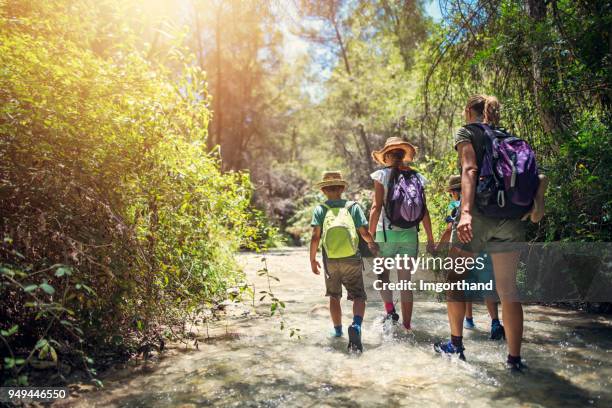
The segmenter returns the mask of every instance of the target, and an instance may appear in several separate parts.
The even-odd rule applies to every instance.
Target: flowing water
[[[287,328],[280,332],[278,317],[269,317],[269,304],[241,305],[232,307],[232,317],[209,328],[210,339],[201,329],[199,349],[176,347],[158,361],[109,373],[103,390],[84,393],[64,405],[87,407],[96,406],[102,407],[289,406],[311,407],[330,406],[418,406],[523,407],[612,406],[612,321],[608,318],[554,308],[530,306],[525,308],[525,341],[522,355],[531,369],[520,375],[508,373],[502,364],[506,354],[505,343],[488,340],[489,320],[484,307],[474,304],[474,315],[478,329],[464,332],[467,363],[437,355],[432,350],[432,341],[449,336],[445,305],[437,302],[415,302],[412,334],[407,334],[400,328],[383,328],[381,321],[382,304],[376,299],[369,299],[363,329],[364,354],[349,354],[346,349],[347,338],[329,338],[331,327],[324,290],[323,278],[310,273],[307,251],[303,249],[287,249],[268,253],[267,260],[270,271],[281,282],[272,281],[273,292],[286,303],[285,321]],[[268,288],[266,280],[255,272],[262,267],[261,255],[241,253],[240,258],[249,279],[258,291]],[[345,327],[351,322],[350,302],[342,300]],[[290,327],[300,328],[301,339],[288,336]]]

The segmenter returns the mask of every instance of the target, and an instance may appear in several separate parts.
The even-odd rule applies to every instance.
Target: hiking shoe
[[[398,322],[400,317],[398,313],[394,312],[390,312],[392,313],[387,313],[387,314],[384,319],[384,322],[391,321],[394,323],[396,323]]]
[[[506,362],[506,368],[509,372],[514,373],[522,373],[529,368],[522,362],[514,363]]]
[[[464,328],[469,329],[473,329],[475,328],[475,324],[474,323],[473,318],[465,318],[464,324]]]
[[[361,326],[356,325],[352,324],[348,329],[348,333],[349,339],[348,347],[349,351],[357,351],[362,352],[363,348],[361,340]]]
[[[434,343],[434,350],[438,353],[450,356],[450,355],[454,354],[458,354],[459,360],[465,361],[464,350],[466,349],[462,346],[457,347],[453,345],[451,341],[440,342]]]
[[[498,340],[505,339],[505,332],[504,328],[501,324],[497,323],[491,325],[491,332],[490,339],[493,340]]]

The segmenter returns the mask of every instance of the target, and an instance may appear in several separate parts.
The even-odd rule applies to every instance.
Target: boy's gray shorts
[[[361,299],[365,301],[367,298],[364,287],[363,278],[363,263],[361,259],[326,259],[326,272],[325,276],[326,296],[338,298],[342,298],[342,286],[344,286],[348,294],[347,299],[352,300]]]

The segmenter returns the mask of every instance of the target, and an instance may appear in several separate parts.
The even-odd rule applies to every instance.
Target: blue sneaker
[[[467,318],[466,316],[464,323],[464,328],[469,329],[473,329],[475,328],[475,324],[474,323],[473,318]]]
[[[348,328],[348,334],[349,338],[348,349],[351,351],[357,351],[362,352],[363,348],[361,340],[361,326],[353,324]]]
[[[334,329],[335,330],[331,330],[329,334],[329,337],[336,338],[342,337],[343,336],[343,332],[341,331],[339,332]]]
[[[462,346],[457,347],[453,345],[451,341],[440,342],[434,343],[434,350],[438,353],[447,355],[458,354],[459,360],[465,361],[464,350],[466,349]]]
[[[497,321],[498,322],[493,322],[491,325],[491,332],[490,339],[493,340],[498,340],[505,339],[505,331],[503,326]]]

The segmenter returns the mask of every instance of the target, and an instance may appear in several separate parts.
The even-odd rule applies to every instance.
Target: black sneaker
[[[522,362],[515,363],[506,362],[506,368],[512,373],[522,373],[529,368]]]
[[[466,359],[464,353],[465,348],[462,346],[454,346],[450,340],[449,341],[441,342],[434,343],[434,350],[438,353],[445,355],[451,356],[453,354],[457,354],[460,360],[465,361]]]
[[[362,352],[363,348],[361,340],[361,327],[353,324],[348,328],[348,332],[349,340],[348,347],[349,351],[357,351]]]
[[[505,332],[504,328],[501,324],[497,323],[491,325],[491,332],[490,339],[493,340],[498,340],[505,339]]]
[[[391,321],[394,323],[396,323],[398,322],[400,317],[399,314],[394,311],[394,312],[387,313],[387,314],[384,319],[384,322]]]

